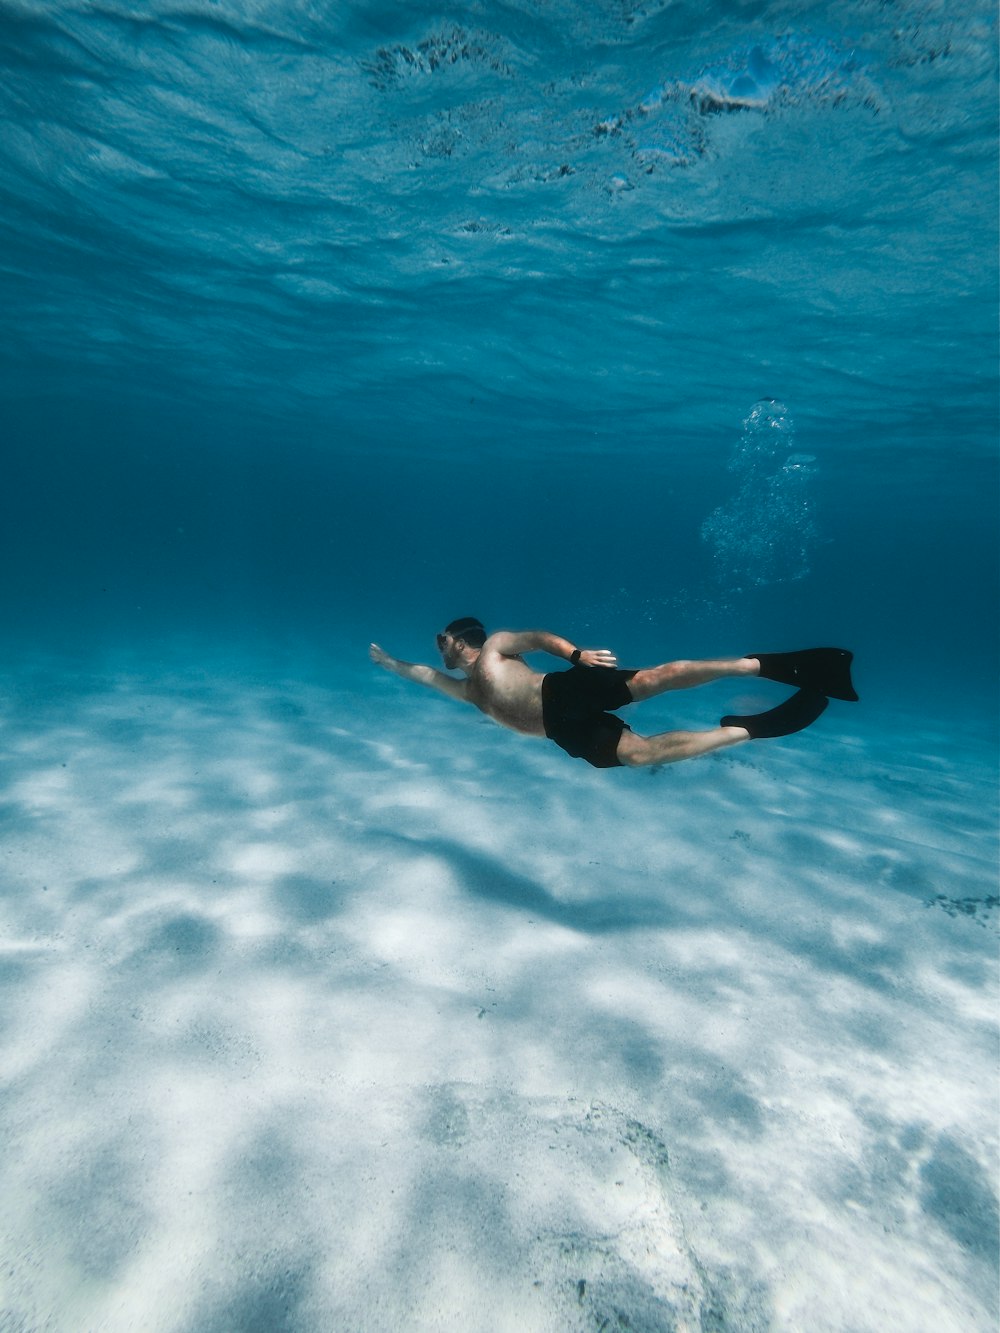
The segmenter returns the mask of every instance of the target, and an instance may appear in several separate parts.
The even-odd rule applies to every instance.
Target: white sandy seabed
[[[602,773],[366,666],[325,685],[234,672],[69,677],[51,666],[6,675],[0,713],[0,1331],[241,1333],[250,1330],[632,1330],[989,1333],[997,1322],[997,967],[995,749],[974,731],[836,703],[808,733],[657,771]],[[710,723],[734,705],[773,703],[719,685],[632,713],[640,731]]]

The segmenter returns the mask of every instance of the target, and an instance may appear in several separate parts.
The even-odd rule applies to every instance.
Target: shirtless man
[[[480,620],[467,616],[454,621],[435,637],[445,668],[463,672],[462,680],[431,667],[396,660],[375,643],[369,646],[372,661],[402,677],[428,686],[472,705],[507,728],[529,735],[549,737],[568,753],[600,768],[662,764],[691,758],[758,738],[786,735],[808,726],[826,708],[829,697],[857,700],[850,678],[851,652],[830,648],[706,661],[677,661],[638,670],[618,670],[616,655],[605,649],[579,649],[565,639],[544,631],[501,631],[488,636]],[[671,731],[644,738],[634,732],[612,711],[670,690],[693,687],[723,678],[760,676],[798,686],[798,692],[776,708],[759,715],[723,718],[719,726],[705,731]],[[523,663],[522,654],[541,650],[571,663],[571,670],[541,675]]]

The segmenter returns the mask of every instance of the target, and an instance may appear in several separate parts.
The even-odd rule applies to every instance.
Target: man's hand
[[[371,643],[369,647],[369,656],[374,663],[383,667],[390,668],[394,660],[377,644]]]
[[[613,668],[617,666],[617,656],[608,649],[600,649],[598,650],[580,650],[579,664],[589,667],[608,667]]]

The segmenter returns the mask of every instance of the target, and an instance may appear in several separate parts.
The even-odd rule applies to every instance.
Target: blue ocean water
[[[0,607],[0,1328],[16,1330],[560,1333],[611,1328],[844,1333],[992,1333],[997,1321],[998,68],[996,6],[981,0],[469,0],[464,5],[262,0],[0,0]],[[463,614],[614,649],[624,665],[834,643],[853,649],[860,703],[835,702],[808,731],[679,765],[600,772],[371,665],[370,640],[405,659],[433,660],[435,630]],[[780,700],[778,684],[740,679],[647,701],[628,720],[644,732],[711,725]]]
[[[63,5],[15,0],[0,14],[2,226],[4,469],[0,539],[6,651],[140,651],[193,635],[205,652],[339,641],[363,651],[369,637],[416,656],[442,621],[471,611],[493,625],[539,624],[615,646],[626,661],[832,640],[855,647],[867,685],[934,701],[991,697],[996,673],[997,252],[996,22],[993,5],[915,3],[474,3],[461,6],[184,3]],[[747,435],[761,403],[773,426]]]

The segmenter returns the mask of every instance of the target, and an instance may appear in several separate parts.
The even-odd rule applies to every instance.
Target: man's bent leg
[[[759,675],[760,665],[756,658],[729,659],[698,661],[681,660],[639,670],[632,677],[627,686],[634,702],[650,698],[667,691],[694,687],[724,678],[748,676],[755,677]]]
[[[742,726],[721,726],[707,731],[679,731],[663,733],[646,738],[637,735],[627,729],[623,731],[617,747],[617,759],[622,766],[645,766],[675,762],[696,757],[740,744],[750,739],[750,733]]]

